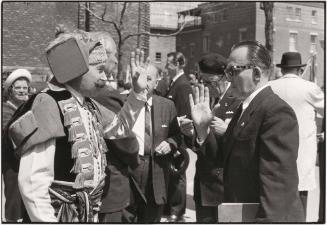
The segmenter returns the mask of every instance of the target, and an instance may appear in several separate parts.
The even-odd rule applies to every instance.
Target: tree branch
[[[119,28],[124,28],[122,27],[123,25],[123,20],[124,16],[127,6],[128,2],[124,2],[124,4],[120,15]]]
[[[104,18],[107,8],[106,6],[105,9],[105,10],[102,16],[100,16],[96,14],[91,10],[89,8],[82,5],[82,7],[86,10],[92,15],[98,19],[104,22],[110,23],[110,24],[114,25],[115,29],[118,31],[119,31],[119,27],[118,27],[117,23],[111,20],[108,20]]]

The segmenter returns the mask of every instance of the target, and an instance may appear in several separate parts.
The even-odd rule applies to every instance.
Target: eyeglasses
[[[232,66],[228,66],[224,71],[226,77],[229,78],[233,78],[231,77],[235,76],[236,72],[239,72],[243,70],[250,69],[254,68],[256,66],[250,65],[234,65]]]

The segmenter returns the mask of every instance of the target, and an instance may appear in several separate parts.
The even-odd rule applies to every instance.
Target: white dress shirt
[[[43,143],[35,145],[21,157],[18,179],[19,188],[26,208],[32,222],[58,222],[55,216],[48,190],[54,179],[54,160],[56,145],[56,139],[51,139]],[[141,108],[144,104],[146,97],[143,95],[132,92],[128,98],[119,114],[114,119],[111,123],[105,130],[105,136],[112,139],[127,136],[130,134],[131,127],[133,126]],[[95,131],[93,127],[89,127],[88,124],[89,120],[92,116],[82,105],[78,105],[80,110],[82,119],[87,130],[88,137],[93,136]],[[97,159],[94,159],[94,174],[95,172],[94,183],[98,182],[102,175],[101,172],[101,153]],[[81,95],[68,86],[66,87],[78,101],[80,103],[82,103],[84,99]]]
[[[243,101],[242,106],[242,112],[239,118],[239,120],[242,116],[244,112],[250,104],[255,97],[255,96],[259,94],[261,90],[262,90],[268,86],[268,84],[264,85],[258,89],[256,90],[252,93]]]
[[[170,87],[174,84],[176,80],[184,74],[184,71],[183,70],[179,70],[181,71],[172,78],[172,83],[171,81]]]
[[[146,106],[144,105],[141,110],[139,115],[136,120],[136,121],[132,130],[134,133],[138,142],[139,146],[139,155],[145,156],[144,155],[144,142],[145,124],[145,108]],[[147,102],[148,103],[149,111],[151,112],[152,101],[152,97],[150,97]]]

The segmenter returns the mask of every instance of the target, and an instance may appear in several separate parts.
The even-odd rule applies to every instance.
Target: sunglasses
[[[236,75],[236,73],[244,70],[249,69],[255,68],[255,66],[251,65],[234,65],[232,66],[228,66],[224,71],[225,75],[227,78],[231,78]]]

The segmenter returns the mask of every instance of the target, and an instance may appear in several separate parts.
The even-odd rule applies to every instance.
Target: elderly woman
[[[7,101],[3,103],[2,108],[3,106],[3,112],[2,125],[3,129],[7,124],[18,107],[28,99],[28,96],[29,84],[31,81],[31,75],[29,71],[25,69],[17,69],[10,74],[6,80],[4,84],[4,95],[7,96]]]
[[[4,189],[6,201],[5,204],[5,216],[6,222],[21,222],[24,216],[24,222],[29,222],[19,191],[17,181],[18,172],[19,164],[19,160],[15,157],[13,152],[8,148],[8,145],[3,142],[2,145],[2,171],[4,182],[5,189]],[[7,98],[7,101],[2,104],[3,111],[2,124],[2,129],[4,129],[19,106],[23,103],[28,99],[28,88],[31,81],[31,75],[29,71],[25,69],[17,69],[11,73],[5,81],[4,86],[4,94]]]

